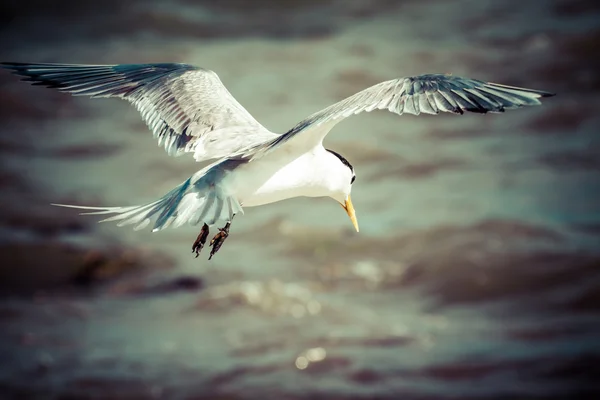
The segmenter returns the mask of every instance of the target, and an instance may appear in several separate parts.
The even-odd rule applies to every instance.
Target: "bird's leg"
[[[231,221],[229,221],[223,228],[219,228],[219,233],[216,234],[211,241],[210,244],[212,247],[209,258],[210,261],[213,255],[217,253],[221,247],[225,240],[229,236],[229,232]]]
[[[196,253],[196,258],[198,257],[206,242],[209,232],[209,228],[208,226],[205,222],[197,238],[193,244],[192,251]]]

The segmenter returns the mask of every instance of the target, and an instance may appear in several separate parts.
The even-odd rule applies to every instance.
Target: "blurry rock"
[[[421,162],[405,163],[396,168],[391,168],[375,173],[369,177],[373,180],[379,180],[392,178],[413,179],[422,179],[429,178],[443,171],[450,171],[464,168],[469,164],[466,160],[455,158],[443,158],[441,159]]]
[[[202,289],[204,285],[202,278],[191,276],[182,276],[174,279],[160,284],[147,289],[144,293],[155,294],[159,294],[183,291],[193,292]]]
[[[600,223],[598,223],[590,221],[591,222],[586,222],[576,223],[572,224],[571,228],[576,231],[587,235],[594,236],[600,236]]]
[[[535,133],[545,134],[558,132],[571,135],[582,128],[590,119],[597,117],[594,111],[596,108],[595,104],[590,103],[582,99],[570,99],[557,104],[550,104],[530,119],[527,123],[527,127]]]
[[[600,170],[600,155],[598,152],[591,149],[583,149],[579,150],[568,150],[557,152],[548,153],[541,156],[539,160],[541,163],[557,170],[566,172],[579,170],[586,171],[595,171]]]
[[[4,85],[0,85],[0,95],[2,98],[2,107],[0,107],[0,116],[4,123],[13,123],[24,126],[32,122],[36,123],[61,118],[74,118],[85,116],[86,112],[82,102],[69,95],[55,91],[47,90],[43,96],[39,95],[40,88],[36,87],[20,82],[21,78],[11,74],[3,69],[0,73],[0,83],[7,83]]]
[[[151,255],[133,249],[111,248],[100,250],[90,250],[69,245],[54,241],[31,243],[9,243],[0,245],[0,294],[26,294],[41,291],[48,292],[67,289],[74,283],[80,285],[89,285],[103,283],[134,271],[139,271],[143,269],[167,265],[172,265],[172,261],[155,254]]]
[[[19,230],[29,232],[33,235],[38,235],[43,237],[56,235],[60,233],[70,233],[83,232],[89,229],[90,222],[83,219],[71,212],[66,212],[48,204],[32,204],[26,205],[27,202],[22,202],[21,206],[13,205],[0,209],[0,224],[8,229]]]
[[[0,293],[6,294],[19,293],[31,293],[41,289],[56,288],[68,282],[72,275],[76,273],[81,266],[81,251],[69,246],[58,243],[13,243],[0,245]]]
[[[72,280],[78,284],[89,284],[108,280],[136,267],[139,266],[139,255],[132,250],[103,252],[96,250],[85,251],[81,256],[80,264]]]
[[[563,93],[594,94],[600,89],[600,58],[596,56],[597,50],[600,45],[600,29],[593,31],[587,31],[583,33],[560,37],[557,41],[554,52],[557,55],[552,58],[552,62],[542,64],[529,73],[554,84],[552,90]],[[566,75],[569,79],[565,80]]]
[[[10,120],[22,119],[33,120],[41,120],[46,119],[52,116],[54,112],[44,108],[19,94],[5,90],[1,90],[0,93],[3,99],[0,109],[0,117],[5,123]],[[8,75],[4,70],[2,73]]]
[[[567,16],[574,17],[580,15],[588,15],[596,11],[596,12],[600,10],[600,3],[594,0],[555,0],[554,3],[554,9],[556,13],[561,16]]]
[[[122,150],[122,147],[118,145],[113,145],[106,143],[89,143],[91,144],[69,146],[53,149],[48,149],[40,152],[40,155],[53,157],[74,159],[81,158],[87,159],[91,157],[104,157],[113,155]]]
[[[156,283],[152,283],[138,277],[134,277],[131,279],[120,280],[111,285],[107,292],[113,295],[159,295],[176,293],[181,292],[195,292],[204,288],[204,282],[201,277],[191,276],[182,276]]]

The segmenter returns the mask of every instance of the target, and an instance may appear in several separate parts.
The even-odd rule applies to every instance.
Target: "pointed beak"
[[[346,211],[351,220],[356,231],[359,232],[359,228],[357,220],[356,215],[351,199],[350,195],[349,195],[346,200],[344,205],[341,206],[346,210]]]

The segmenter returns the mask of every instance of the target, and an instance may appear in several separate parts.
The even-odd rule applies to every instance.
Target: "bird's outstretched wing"
[[[429,74],[413,77],[408,77],[382,82],[366,89],[307,117],[285,134],[271,141],[263,151],[283,143],[300,133],[304,135],[314,135],[308,140],[319,141],[341,120],[355,114],[385,109],[397,114],[436,114],[443,112],[462,114],[466,111],[478,113],[501,112],[510,109],[541,104],[538,98],[554,96],[554,94],[536,90],[509,86],[449,75],[437,74]]]
[[[127,100],[137,108],[158,141],[170,155],[180,155],[187,152],[195,152],[194,157],[199,161],[233,155],[246,147],[248,142],[259,138],[240,138],[244,132],[256,132],[258,137],[275,137],[253,118],[245,108],[239,104],[222,83],[215,72],[185,64],[172,63],[152,64],[90,65],[21,63],[0,63],[0,67],[11,70],[35,85],[42,85],[75,95],[86,95],[92,97],[115,97]]]

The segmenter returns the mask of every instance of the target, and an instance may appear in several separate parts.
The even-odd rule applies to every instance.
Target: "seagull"
[[[188,64],[174,63],[99,65],[5,62],[0,65],[35,85],[41,85],[74,95],[94,97],[114,97],[126,100],[135,106],[158,142],[171,157],[191,153],[197,162],[212,162],[159,199],[143,205],[119,207],[93,207],[63,204],[52,205],[88,210],[84,214],[107,214],[111,216],[99,222],[116,221],[118,226],[131,225],[137,230],[145,228],[152,222],[154,233],[168,227],[204,224],[191,248],[197,257],[205,245],[211,228],[217,225],[218,231],[209,244],[211,248],[209,260],[218,252],[229,233],[233,216],[243,213],[243,208],[259,206],[301,196],[312,197],[331,197],[343,207],[357,232],[359,228],[350,193],[356,177],[353,166],[340,154],[323,146],[323,140],[337,123],[355,114],[377,110],[387,110],[397,114],[478,113],[500,113],[506,110],[541,104],[540,98],[555,95],[548,92],[504,85],[445,74],[429,74],[399,78],[378,83],[309,116],[283,134],[274,133],[263,126],[231,95],[215,72]]]

